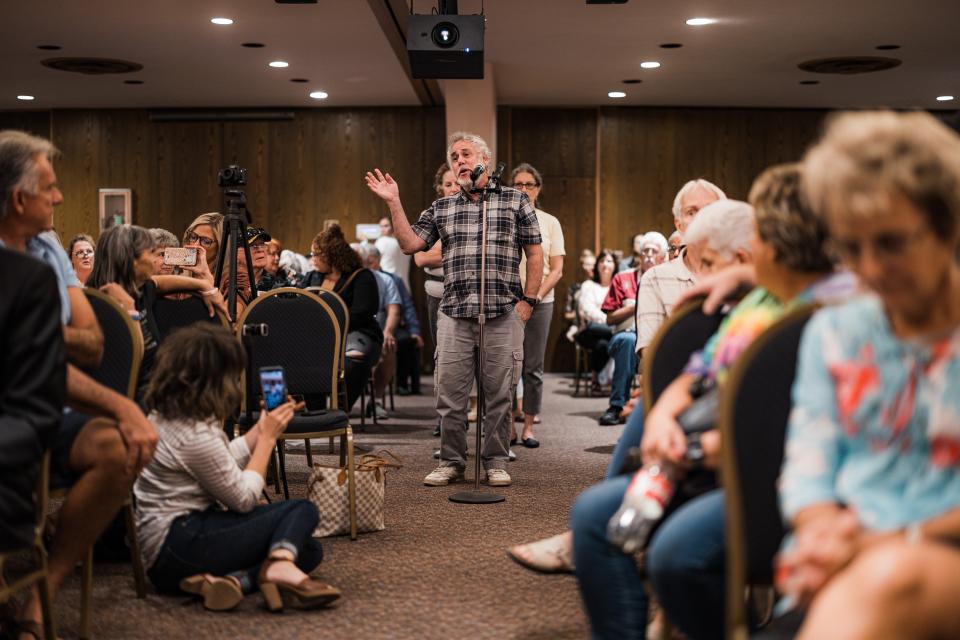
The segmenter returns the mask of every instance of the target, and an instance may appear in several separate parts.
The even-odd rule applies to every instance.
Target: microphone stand
[[[501,192],[500,177],[502,170],[498,165],[497,171],[488,180],[486,187],[480,188],[475,186],[470,193],[481,193],[481,269],[480,298],[478,320],[479,326],[478,345],[474,347],[474,370],[478,391],[476,440],[475,451],[475,484],[473,490],[458,492],[449,496],[449,500],[456,503],[473,504],[487,504],[504,502],[505,496],[488,491],[481,491],[480,486],[481,458],[482,443],[481,432],[485,431],[485,396],[482,376],[484,361],[485,296],[486,282],[487,234],[487,211],[489,194]]]

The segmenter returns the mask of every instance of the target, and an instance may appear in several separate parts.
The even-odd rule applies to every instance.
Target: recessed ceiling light
[[[664,43],[659,45],[661,49],[662,48],[667,49],[672,49],[681,48],[683,45],[680,43]]]
[[[291,78],[290,81],[296,83],[307,83],[309,79],[303,78]]]
[[[212,24],[223,26],[232,25],[234,21],[232,19],[228,18],[219,17],[215,17],[210,20]]]
[[[257,42],[245,42],[241,44],[243,47],[252,48],[262,48],[265,46],[263,43]]]
[[[693,18],[686,20],[686,24],[690,26],[703,26],[713,24],[717,22],[717,19],[705,18],[700,17],[698,18]]]
[[[279,60],[269,62],[269,66],[273,68],[285,68],[289,66],[289,62]]]
[[[35,99],[35,97],[31,95],[18,95],[17,98],[18,100],[27,101],[31,101]]]
[[[645,61],[640,64],[641,68],[648,69],[653,69],[661,67],[661,63],[654,61]]]
[[[952,101],[955,99],[954,96],[950,95],[941,95],[936,98],[938,102],[939,101],[944,102],[948,101]]]
[[[611,91],[607,94],[609,98],[611,98],[618,99],[626,97],[626,93],[621,91]]]
[[[315,91],[308,94],[311,98],[319,100],[328,99],[328,93],[323,91]]]

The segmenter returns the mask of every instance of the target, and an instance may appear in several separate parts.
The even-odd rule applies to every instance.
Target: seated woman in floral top
[[[928,114],[879,112],[842,115],[831,123],[822,141],[807,154],[804,165],[812,204],[825,216],[837,251],[874,294],[817,314],[807,327],[802,342],[780,489],[784,516],[795,528],[791,547],[781,555],[777,586],[808,611],[800,638],[960,638],[960,618],[955,610],[960,586],[960,376],[960,272],[956,259],[960,229],[960,138]]]

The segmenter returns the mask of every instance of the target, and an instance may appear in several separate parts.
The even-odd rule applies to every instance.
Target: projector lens
[[[438,47],[445,48],[453,47],[459,39],[459,32],[456,26],[450,22],[440,22],[433,28],[431,36],[432,40]]]

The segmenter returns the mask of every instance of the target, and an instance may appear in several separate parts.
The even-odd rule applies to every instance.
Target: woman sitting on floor
[[[285,602],[302,607],[322,606],[339,597],[338,589],[307,576],[322,560],[322,545],[311,536],[320,519],[316,507],[306,499],[259,505],[267,466],[277,439],[295,414],[292,400],[269,412],[261,411],[259,422],[244,435],[228,442],[221,425],[239,406],[245,355],[240,342],[226,329],[217,325],[196,324],[173,333],[158,350],[154,375],[145,398],[160,439],[154,457],[135,484],[139,521],[138,531],[149,578],[162,593],[188,592],[202,597],[206,609],[229,610],[259,586],[269,609],[280,610]]]
[[[784,516],[794,527],[793,546],[781,556],[777,585],[796,603],[810,608],[798,638],[959,638],[960,622],[956,607],[960,583],[960,273],[956,259],[960,238],[960,138],[929,114],[880,112],[842,115],[830,124],[822,141],[807,154],[804,165],[812,204],[825,216],[838,254],[876,295],[862,296],[841,307],[825,310],[810,320],[802,340],[780,489]]]

